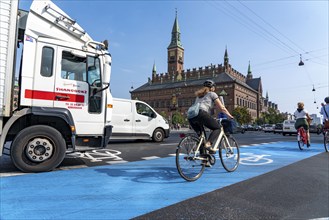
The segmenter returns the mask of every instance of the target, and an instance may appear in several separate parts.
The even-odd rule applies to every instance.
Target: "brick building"
[[[261,78],[254,78],[252,74],[251,67],[249,62],[247,74],[245,75],[234,69],[229,62],[228,52],[226,47],[224,54],[223,64],[212,65],[190,69],[184,69],[184,49],[181,42],[180,31],[176,14],[171,36],[171,41],[167,49],[167,54],[168,68],[166,73],[157,73],[155,63],[153,66],[152,75],[145,84],[131,91],[131,98],[144,101],[151,105],[155,110],[165,115],[171,115],[173,111],[177,111],[184,115],[189,107],[194,103],[195,99],[194,92],[202,87],[203,82],[208,79],[215,81],[216,85],[216,93],[223,97],[225,105],[230,112],[238,106],[247,108],[252,118],[256,119],[260,117],[263,110],[270,105],[277,109],[277,105],[269,101],[267,96],[266,98],[262,97],[263,90],[262,85]]]

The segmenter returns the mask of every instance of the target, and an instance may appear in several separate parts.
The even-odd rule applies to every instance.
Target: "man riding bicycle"
[[[296,130],[297,130],[301,127],[303,127],[305,130],[307,134],[307,139],[308,139],[307,143],[307,147],[311,146],[310,145],[310,139],[309,126],[309,122],[307,122],[312,120],[312,119],[309,115],[307,110],[304,109],[304,104],[303,102],[299,102],[298,101],[297,106],[298,107],[294,114],[296,120],[295,125]]]
[[[202,131],[204,126],[212,130],[206,143],[205,148],[211,153],[215,153],[211,147],[214,142],[220,133],[221,126],[211,115],[212,110],[215,105],[221,112],[225,113],[228,118],[232,119],[234,118],[225,107],[220,100],[218,96],[215,92],[215,83],[211,80],[206,80],[203,85],[203,87],[195,92],[196,98],[195,102],[200,104],[199,110],[199,114],[192,118],[188,120],[191,126],[199,136]]]

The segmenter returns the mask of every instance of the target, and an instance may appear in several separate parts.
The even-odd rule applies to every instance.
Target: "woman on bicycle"
[[[211,80],[206,80],[203,85],[203,87],[195,92],[196,98],[196,103],[200,103],[199,114],[195,117],[188,120],[191,126],[199,136],[202,131],[204,126],[212,130],[207,141],[205,148],[211,153],[215,153],[211,147],[214,142],[220,133],[221,125],[211,115],[212,110],[215,105],[219,110],[227,115],[227,117],[232,119],[234,118],[225,107],[220,100],[218,96],[215,92],[215,83]]]
[[[309,148],[310,144],[310,140],[309,125],[308,121],[311,121],[312,119],[309,115],[307,110],[304,109],[304,103],[302,102],[298,102],[297,105],[298,108],[297,109],[294,113],[295,119],[296,119],[295,126],[296,130],[301,127],[303,127],[305,130],[307,134],[307,138],[308,140],[307,145]]]

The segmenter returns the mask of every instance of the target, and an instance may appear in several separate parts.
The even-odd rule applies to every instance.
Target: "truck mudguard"
[[[49,117],[50,116],[57,117],[63,119],[70,127],[74,127],[74,123],[73,118],[69,110],[64,108],[60,108],[40,107],[33,107],[31,108],[25,108],[21,110],[14,113],[12,117],[8,120],[3,129],[0,139],[0,156],[2,155],[3,149],[7,135],[9,130],[16,121],[20,118],[26,115],[32,114],[33,115],[37,115]],[[72,134],[71,138],[72,144],[73,149],[75,145],[76,130],[75,132],[75,130],[71,130]]]

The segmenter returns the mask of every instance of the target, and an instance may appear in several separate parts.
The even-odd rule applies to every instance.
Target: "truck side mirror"
[[[110,80],[111,72],[111,59],[110,55],[105,55],[105,62],[103,66],[103,84],[105,83],[109,84]]]

